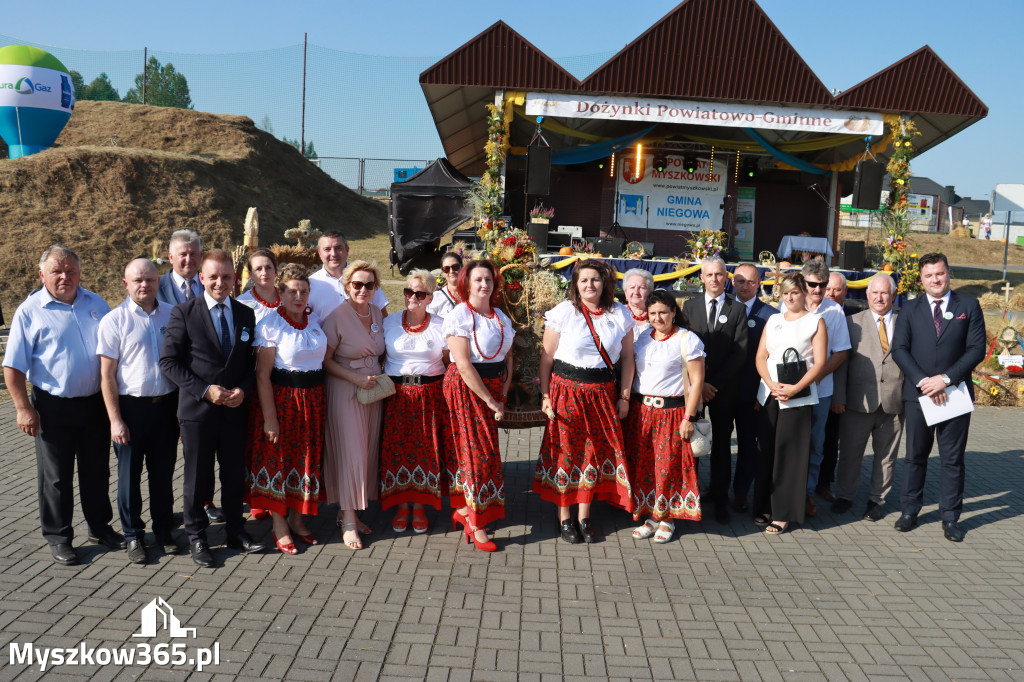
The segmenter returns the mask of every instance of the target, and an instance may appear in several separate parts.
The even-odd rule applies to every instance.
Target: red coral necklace
[[[415,334],[421,332],[429,324],[430,318],[430,314],[426,313],[424,320],[418,325],[414,327],[408,326],[406,321],[408,311],[403,311],[402,316],[402,326],[405,331],[410,334]]]
[[[466,304],[473,313],[473,340],[479,355],[485,360],[492,360],[499,354],[503,346],[504,338],[504,328],[500,318],[497,315],[497,310],[492,310],[491,315],[484,315],[475,309],[474,306],[467,301]],[[476,322],[476,315],[480,315],[486,319],[497,319],[499,326],[501,338],[498,348],[495,353],[490,356],[485,355],[479,345],[477,337]]]
[[[285,312],[283,307],[278,307],[277,310],[278,314],[292,327],[298,330],[302,330],[306,328],[308,324],[308,314],[304,313],[303,316],[303,320],[301,324],[294,322]]]
[[[280,292],[278,292],[277,300],[273,303],[269,303],[260,296],[255,286],[251,290],[255,300],[259,303],[265,307],[270,308],[278,308],[280,304]]]

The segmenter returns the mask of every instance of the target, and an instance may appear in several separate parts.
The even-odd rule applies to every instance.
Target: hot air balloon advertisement
[[[46,51],[35,47],[20,45],[10,45],[0,49],[0,135],[8,145],[10,158],[14,159],[47,149],[52,145],[69,119],[74,108],[75,95],[69,72],[62,62]]]

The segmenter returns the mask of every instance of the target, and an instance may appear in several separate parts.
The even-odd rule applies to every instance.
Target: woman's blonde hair
[[[806,296],[807,292],[807,288],[805,279],[801,273],[790,273],[780,278],[780,293],[784,293],[793,289],[796,288],[800,289]]]
[[[342,273],[342,281],[343,285],[347,290],[355,273],[362,271],[371,272],[374,276],[374,282],[379,287],[381,283],[381,276],[375,262],[360,260],[356,260],[349,263]]]
[[[436,278],[426,269],[413,269],[407,274],[406,283],[408,285],[415,281],[419,281],[425,288],[427,292],[432,293],[436,290],[437,286]]]

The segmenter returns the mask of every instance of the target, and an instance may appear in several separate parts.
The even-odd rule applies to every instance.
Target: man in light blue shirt
[[[124,549],[125,539],[111,528],[112,510],[108,494],[110,445],[109,425],[100,390],[100,363],[96,353],[99,322],[110,309],[103,299],[80,286],[80,260],[72,250],[54,244],[43,253],[39,266],[43,287],[28,297],[18,308],[13,318],[4,361],[4,378],[16,407],[18,428],[35,439],[41,527],[56,562],[65,565],[77,564],[77,556],[72,545],[73,483],[76,457],[82,508],[88,525],[90,538],[112,549]],[[32,384],[31,401],[26,385],[26,379]]]

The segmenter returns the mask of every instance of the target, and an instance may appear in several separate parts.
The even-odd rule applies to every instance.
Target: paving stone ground
[[[342,545],[330,506],[309,525],[325,543],[289,557],[273,552],[249,557],[223,548],[223,527],[217,523],[209,534],[221,567],[199,570],[187,555],[157,558],[148,566],[130,566],[125,555],[90,543],[76,498],[75,533],[83,566],[55,566],[39,531],[33,444],[17,428],[9,401],[0,412],[0,679],[30,680],[52,675],[99,679],[480,680],[600,679],[679,680],[1024,680],[1024,435],[1020,410],[981,408],[974,416],[969,443],[963,524],[967,540],[958,546],[943,539],[936,507],[939,462],[933,452],[920,527],[907,535],[893,531],[898,494],[890,495],[888,518],[876,524],[859,519],[866,500],[862,491],[852,512],[837,518],[822,503],[818,517],[782,537],[765,537],[748,518],[734,514],[731,524],[689,523],[680,537],[663,547],[631,538],[632,519],[598,504],[593,515],[606,535],[601,544],[569,546],[557,539],[554,509],[529,491],[541,430],[511,431],[503,436],[508,517],[496,530],[500,552],[486,555],[463,543],[442,512],[426,535],[393,535],[389,513],[370,508],[364,517],[374,530],[366,550],[355,552]],[[196,648],[219,646],[219,663],[196,672],[195,666],[120,664],[40,667],[12,658],[12,644],[22,656],[28,643],[42,650],[76,647],[158,651],[158,644],[186,644],[182,658],[194,657]],[[156,598],[163,598],[184,627],[196,628],[195,638],[139,637],[143,607]],[[249,532],[270,542],[270,522],[247,522]],[[902,483],[902,459],[897,471],[896,492]],[[181,490],[180,454],[175,488]]]

